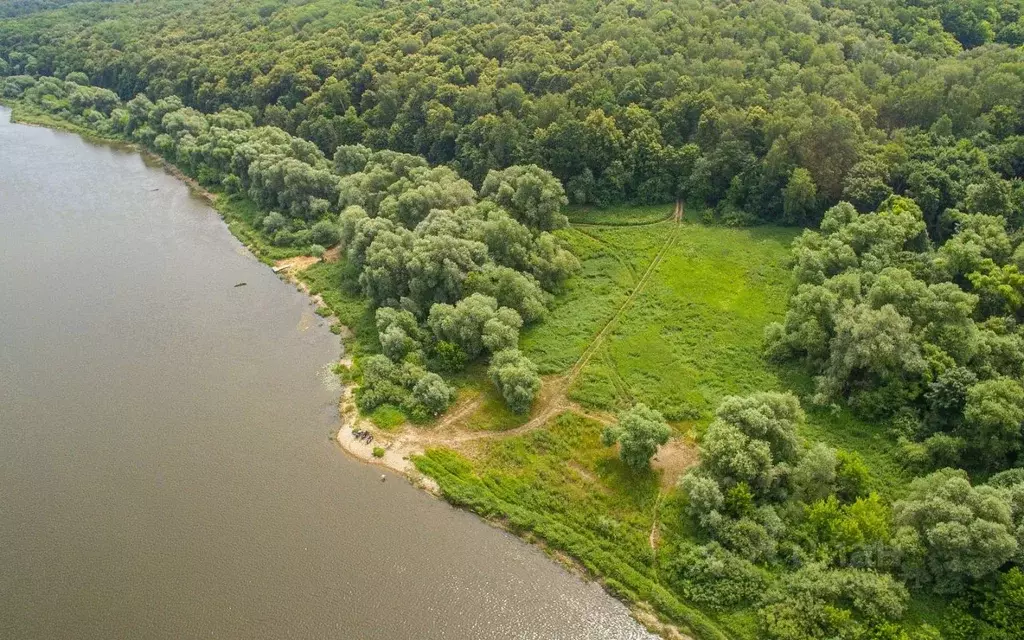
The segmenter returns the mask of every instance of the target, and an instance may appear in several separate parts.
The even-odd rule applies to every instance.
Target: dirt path
[[[659,494],[653,510],[652,524],[648,540],[650,548],[651,548],[655,555],[655,567],[657,567],[657,556],[658,544],[660,540],[659,521],[659,510],[665,494],[662,492]]]

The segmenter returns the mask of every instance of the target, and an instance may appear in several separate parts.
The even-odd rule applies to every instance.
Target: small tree
[[[379,307],[376,312],[376,324],[383,353],[393,361],[398,362],[404,359],[407,354],[421,348],[421,332],[415,317],[409,311],[386,307]]]
[[[262,223],[264,232],[268,235],[272,235],[281,230],[284,229],[287,224],[287,218],[278,212],[272,212],[263,218]]]
[[[509,408],[517,413],[524,414],[528,412],[541,386],[541,381],[535,364],[523,355],[516,349],[506,349],[495,354],[492,359],[488,374],[495,386],[502,394]]]
[[[616,443],[620,444],[620,458],[635,472],[641,472],[649,468],[651,459],[655,454],[659,446],[667,442],[671,432],[661,413],[641,403],[620,414],[618,424],[606,427],[602,435],[602,442],[609,447]]]

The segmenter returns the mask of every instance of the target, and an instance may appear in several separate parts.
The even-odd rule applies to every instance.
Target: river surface
[[[0,638],[62,638],[387,638],[648,638],[621,604],[544,557],[537,549],[415,489],[395,475],[380,483],[380,471],[346,458],[327,436],[336,424],[339,387],[325,367],[339,356],[339,340],[314,313],[307,298],[249,255],[214,212],[178,181],[131,151],[88,143],[78,136],[9,123],[9,111],[0,106]]]

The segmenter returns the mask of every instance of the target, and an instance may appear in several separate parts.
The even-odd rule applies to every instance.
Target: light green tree
[[[495,386],[502,395],[511,410],[520,414],[528,413],[541,387],[541,381],[535,364],[516,349],[512,348],[495,353],[488,369],[488,374]]]
[[[1017,543],[1013,531],[1011,506],[1005,492],[989,486],[972,486],[966,473],[960,470],[945,469],[912,481],[907,497],[896,502],[893,507],[895,527],[894,544],[901,554],[901,569],[908,578],[918,584],[930,585],[940,593],[960,592],[967,585],[994,572],[1017,552]]]
[[[671,434],[671,429],[666,423],[662,414],[642,403],[639,403],[620,414],[618,422],[605,428],[602,434],[602,441],[605,446],[619,445],[620,459],[635,472],[641,472],[649,468],[652,457],[656,454],[658,447],[665,444]]]

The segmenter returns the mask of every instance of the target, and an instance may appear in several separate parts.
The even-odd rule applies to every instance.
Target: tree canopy
[[[1006,218],[980,213],[946,212],[954,227],[942,242],[928,232],[923,210],[912,200],[891,195],[873,212],[859,213],[850,203],[841,203],[825,213],[820,231],[807,231],[793,244],[795,286],[784,321],[766,329],[768,353],[776,358],[800,361],[816,375],[818,403],[846,402],[871,419],[896,420],[902,425],[909,455],[926,466],[965,465],[975,470],[997,470],[1015,465],[1024,442],[1024,335],[1021,331],[1022,311],[1015,301],[1020,292],[1013,255],[1020,245],[1019,237],[1008,234]]]
[[[500,201],[517,220],[548,230],[560,222],[542,203],[558,190],[528,183],[529,165],[543,167],[564,184],[566,198],[576,203],[665,202],[681,197],[725,220],[812,223],[842,198],[870,211],[892,192],[917,199],[932,232],[940,228],[946,208],[1006,215],[1019,225],[1022,216],[1021,139],[1024,134],[1024,7],[1019,0],[848,0],[738,3],[721,0],[664,3],[584,0],[482,2],[475,0],[390,2],[336,1],[208,3],[197,0],[166,0],[144,3],[72,3],[67,0],[16,0],[0,11],[0,75],[53,75],[108,89],[125,101],[143,92],[153,101],[175,97],[203,114],[237,108],[262,126],[273,126],[312,142],[330,159],[340,146],[358,144],[412,154],[450,168]],[[517,177],[487,178],[518,164]],[[270,172],[283,176],[291,162]],[[511,205],[512,191],[524,206]]]

